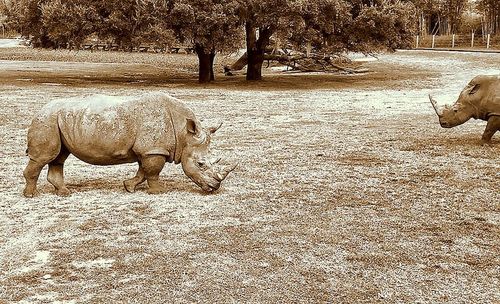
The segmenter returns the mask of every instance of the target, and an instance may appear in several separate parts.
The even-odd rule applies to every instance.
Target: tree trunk
[[[249,80],[261,80],[262,78],[262,67],[264,59],[264,56],[263,51],[259,50],[251,51],[253,50],[247,50],[248,57],[247,70],[247,74],[246,79]]]
[[[246,34],[247,54],[247,73],[246,80],[262,80],[262,67],[264,59],[265,50],[269,43],[270,37],[272,34],[272,30],[269,28],[259,29],[259,36],[257,39],[256,31],[256,27],[248,20],[245,25]]]
[[[215,51],[211,51],[210,56],[210,81],[214,81],[215,80],[214,65],[215,58],[216,54]]]
[[[195,51],[198,57],[199,63],[199,82],[202,83],[207,83],[213,80],[214,80],[213,71],[213,62],[212,54],[208,52],[206,52],[204,47],[196,43],[195,47]],[[213,57],[215,57],[214,53]]]

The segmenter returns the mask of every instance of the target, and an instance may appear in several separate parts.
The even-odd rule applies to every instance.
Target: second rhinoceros
[[[47,179],[56,189],[57,194],[66,196],[70,193],[63,181],[63,164],[71,153],[84,162],[97,165],[108,165],[138,162],[139,168],[135,177],[124,181],[125,189],[130,192],[135,191],[136,186],[147,180],[149,193],[159,193],[165,191],[159,182],[159,175],[166,162],[181,163],[185,174],[205,191],[210,192],[219,188],[221,182],[236,166],[215,167],[215,161],[211,160],[209,148],[211,136],[221,126],[204,129],[191,110],[176,99],[165,94],[145,94],[140,97],[116,97],[97,95],[81,98],[55,100],[44,106],[33,120],[28,130],[28,155],[30,159],[24,173],[26,184],[24,191],[25,197],[32,197],[37,194],[36,185],[40,172],[45,165],[49,166]]]
[[[451,106],[447,105],[443,107],[438,106],[436,100],[429,95],[429,99],[439,118],[440,125],[445,128],[449,128],[457,126],[466,122],[471,118],[480,119],[487,121],[487,125],[482,137],[482,143],[491,143],[491,139],[495,132],[500,129],[500,76],[488,76],[483,75],[474,77],[462,91],[457,101]]]

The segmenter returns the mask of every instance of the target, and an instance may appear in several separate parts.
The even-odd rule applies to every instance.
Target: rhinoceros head
[[[439,106],[436,100],[430,95],[429,96],[430,101],[435,111],[439,118],[440,125],[444,128],[449,128],[457,126],[464,123],[474,116],[476,119],[479,114],[477,106],[481,97],[478,92],[479,88],[479,85],[471,82],[461,93],[457,101],[452,105]]]
[[[218,189],[221,183],[231,171],[235,169],[236,165],[232,165],[225,167],[220,167],[216,164],[220,161],[220,158],[216,158],[211,155],[209,147],[212,135],[219,129],[222,124],[216,127],[212,127],[203,129],[197,121],[191,119],[187,119],[186,124],[186,131],[184,141],[184,147],[182,151],[181,161],[183,169],[186,175],[205,191],[210,192]]]

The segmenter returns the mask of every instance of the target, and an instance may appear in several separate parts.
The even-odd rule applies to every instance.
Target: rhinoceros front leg
[[[160,185],[159,179],[159,175],[162,170],[164,166],[166,161],[166,157],[162,155],[149,155],[142,157],[141,162],[145,177],[147,181],[149,187],[146,193],[153,194],[157,194],[161,193],[165,191],[164,187]]]
[[[491,116],[488,120],[486,128],[482,136],[482,144],[491,144],[491,139],[497,130],[500,130],[500,116]]]
[[[139,168],[137,172],[135,177],[132,178],[124,181],[124,186],[126,190],[127,191],[131,193],[135,192],[136,187],[140,184],[146,180],[144,169],[143,170],[142,165],[139,161]]]

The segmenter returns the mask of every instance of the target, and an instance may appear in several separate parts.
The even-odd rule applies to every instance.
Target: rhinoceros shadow
[[[436,140],[436,144],[450,148],[458,147],[456,149],[473,148],[480,148],[483,146],[481,141],[481,137],[476,134],[472,134],[468,135],[461,136],[451,137],[437,141]],[[490,144],[495,147],[497,143],[498,145],[498,140],[492,139]]]
[[[111,180],[107,178],[96,178],[92,179],[88,179],[79,181],[68,181],[66,185],[72,193],[78,193],[94,191],[100,191],[119,194],[121,195],[129,193],[124,188],[123,181],[118,179],[114,180]],[[160,182],[166,189],[165,194],[171,191],[180,192],[184,192],[200,194],[205,194],[205,192],[187,179],[171,178],[173,179],[165,179]],[[137,186],[135,193],[142,193],[146,194],[148,187],[146,182],[145,182]],[[42,193],[54,193],[54,188],[48,184],[40,188]]]

